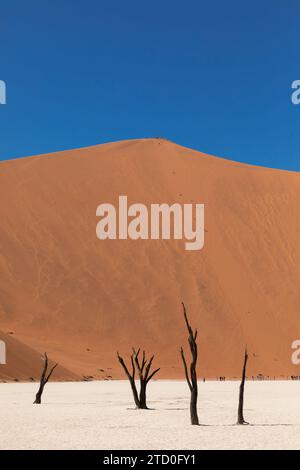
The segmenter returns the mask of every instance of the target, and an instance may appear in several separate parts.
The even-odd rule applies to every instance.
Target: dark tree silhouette
[[[183,348],[181,346],[181,355],[184,367],[185,375],[191,394],[190,403],[190,416],[192,425],[199,425],[199,422],[197,410],[198,388],[196,368],[197,364],[197,358],[198,356],[196,338],[197,340],[197,330],[193,331],[192,327],[190,325],[188,320],[184,303],[182,301],[183,311],[184,317],[187,328],[189,334],[188,339],[190,349],[192,357],[192,360],[190,366],[190,376],[189,374],[187,364],[185,357]]]
[[[48,374],[48,357],[46,351],[44,354],[43,360],[44,358],[44,364],[40,380],[40,385],[35,399],[34,404],[41,404],[41,398],[46,384],[49,380],[54,370],[57,366],[58,365],[57,363],[50,369]]]
[[[244,420],[243,412],[244,398],[244,388],[246,377],[246,370],[248,358],[247,348],[245,349],[244,358],[243,369],[242,374],[242,378],[239,391],[238,415],[238,417],[237,424],[241,425],[250,424]]]
[[[130,383],[133,395],[136,408],[141,409],[148,409],[147,404],[146,392],[147,386],[149,382],[153,377],[160,369],[160,368],[155,369],[154,371],[150,373],[151,368],[154,357],[154,354],[148,361],[146,358],[146,354],[143,350],[142,356],[141,363],[139,358],[140,350],[139,348],[137,352],[133,347],[131,357],[131,365],[132,369],[131,374],[129,371],[122,357],[121,357],[117,351],[117,357],[119,362],[123,368]],[[136,370],[140,381],[140,392],[138,393],[136,386],[135,380]]]

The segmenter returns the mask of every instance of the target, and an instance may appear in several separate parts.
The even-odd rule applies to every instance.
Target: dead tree
[[[119,362],[123,368],[130,383],[134,399],[135,404],[137,409],[148,409],[147,404],[146,393],[147,385],[153,377],[160,369],[160,368],[155,369],[151,374],[150,371],[154,357],[154,355],[147,361],[145,351],[143,351],[141,362],[139,357],[140,351],[139,348],[137,352],[133,347],[131,357],[131,365],[132,369],[131,374],[129,371],[122,357],[121,357],[117,351],[117,357]],[[138,393],[135,381],[136,373],[136,369],[140,382],[140,389],[139,393]]]
[[[244,360],[242,376],[239,392],[238,415],[238,417],[237,424],[241,425],[250,424],[244,420],[243,412],[244,398],[244,388],[246,377],[246,369],[248,358],[248,356],[247,349],[245,349]]]
[[[35,399],[34,404],[41,404],[41,398],[46,384],[49,380],[54,370],[57,366],[58,365],[57,363],[50,369],[48,374],[48,357],[46,351],[44,354],[44,364],[40,380],[40,385]]]
[[[192,327],[190,325],[188,320],[184,303],[182,301],[183,311],[184,317],[187,328],[189,334],[188,339],[190,349],[192,357],[192,360],[190,366],[190,373],[189,375],[187,364],[182,346],[181,349],[181,355],[184,367],[185,375],[191,394],[190,403],[190,416],[192,425],[199,425],[199,422],[197,410],[198,388],[197,379],[197,374],[196,370],[198,353],[197,350],[197,345],[196,341],[197,337],[197,330],[193,331]]]

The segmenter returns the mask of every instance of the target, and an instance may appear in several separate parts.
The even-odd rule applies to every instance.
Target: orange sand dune
[[[42,369],[44,364],[42,354],[25,345],[11,336],[12,332],[6,334],[0,331],[0,340],[5,342],[6,346],[6,350],[7,364],[0,364],[0,381],[10,381],[14,380],[31,381],[40,379]],[[80,380],[80,378],[73,373],[58,365],[58,366],[53,373],[52,380]],[[51,367],[55,364],[49,359],[49,367]]]
[[[117,349],[125,356],[132,345],[145,347],[148,351],[156,353],[156,364],[162,368],[157,378],[183,377],[179,353],[180,344],[186,345],[186,333],[181,310],[181,300],[185,301],[191,321],[199,329],[199,374],[208,377],[240,375],[243,349],[247,343],[250,353],[248,374],[273,376],[300,374],[300,368],[291,364],[291,342],[300,337],[300,174],[245,165],[203,154],[160,139],[147,139],[120,142],[0,163],[0,326],[3,331],[14,331],[14,337],[37,351],[47,350],[52,358],[74,373],[106,379],[124,377],[114,356]],[[103,202],[117,203],[119,195],[127,195],[130,203],[205,203],[205,245],[202,251],[184,251],[184,241],[137,240],[117,240],[101,241],[96,238],[96,207]],[[10,377],[30,377],[33,373],[25,360],[12,366]],[[0,365],[0,376],[6,373]]]

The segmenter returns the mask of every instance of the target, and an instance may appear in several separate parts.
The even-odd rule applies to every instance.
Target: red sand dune
[[[32,381],[39,380],[44,363],[42,354],[20,342],[13,337],[10,332],[8,335],[0,331],[0,340],[5,342],[7,359],[7,364],[0,364],[0,381],[10,381],[14,380],[19,381]],[[73,373],[58,365],[54,372],[56,380],[80,380],[80,377]],[[51,367],[55,364],[49,359],[49,367]]]
[[[147,139],[120,142],[0,163],[0,247],[0,327],[4,332],[13,331],[17,350],[8,375],[13,378],[25,378],[34,375],[36,356],[27,346],[39,352],[47,351],[50,357],[73,373],[101,378],[119,378],[124,376],[115,358],[116,349],[126,357],[131,345],[145,347],[147,351],[156,353],[156,363],[162,368],[157,378],[183,377],[179,348],[183,344],[187,350],[185,327],[181,309],[181,300],[185,302],[191,322],[199,331],[199,375],[213,378],[221,375],[232,377],[240,375],[243,350],[246,343],[250,353],[248,375],[300,375],[300,368],[291,364],[291,342],[300,337],[300,241],[300,174],[245,165],[203,154],[160,139]],[[184,251],[184,241],[120,240],[99,241],[96,237],[96,207],[103,202],[117,203],[119,195],[128,195],[129,203],[205,203],[205,245],[202,251]],[[0,366],[0,378],[5,375],[4,366]]]

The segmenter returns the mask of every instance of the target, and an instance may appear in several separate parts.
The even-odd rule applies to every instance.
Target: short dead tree
[[[188,320],[184,303],[182,301],[183,311],[184,317],[187,328],[189,334],[188,339],[190,349],[192,357],[192,360],[190,366],[190,373],[189,375],[187,363],[185,357],[183,348],[181,346],[181,355],[184,367],[185,375],[191,394],[190,403],[190,416],[192,425],[199,425],[199,422],[197,410],[198,388],[197,379],[197,374],[196,370],[198,353],[197,350],[197,345],[196,341],[197,337],[197,330],[194,332]]]
[[[153,377],[160,369],[160,368],[155,369],[154,371],[150,373],[151,368],[154,357],[154,355],[147,361],[145,351],[143,351],[141,361],[139,357],[140,349],[137,351],[133,348],[131,356],[131,371],[130,373],[122,357],[121,357],[117,351],[117,356],[118,360],[125,372],[128,379],[130,383],[134,399],[135,404],[137,409],[148,409],[147,404],[146,392],[147,386],[149,382]],[[136,371],[137,371],[140,382],[140,392],[138,393],[135,381]]]
[[[34,404],[41,404],[41,400],[45,385],[49,380],[54,370],[57,366],[57,362],[48,372],[48,357],[46,351],[44,354],[43,361],[44,359],[44,364],[40,380],[40,385],[35,399]]]
[[[244,389],[246,377],[246,369],[247,365],[248,357],[247,349],[245,349],[244,358],[243,369],[242,374],[242,378],[239,391],[238,415],[237,425],[245,425],[250,424],[244,420],[243,410],[244,400]]]

